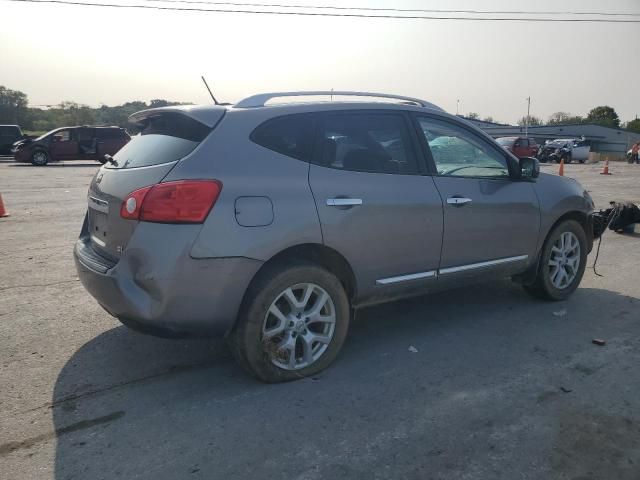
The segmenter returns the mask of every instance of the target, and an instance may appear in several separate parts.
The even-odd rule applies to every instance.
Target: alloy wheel
[[[47,154],[41,151],[38,151],[33,154],[33,163],[37,165],[45,165],[47,162]]]
[[[329,346],[335,330],[336,316],[336,309],[332,299],[325,289],[313,283],[300,283],[287,288],[278,295],[269,308],[265,316],[262,329],[263,342],[270,346],[269,351],[273,352],[271,360],[274,365],[285,370],[297,370],[308,367],[317,361],[325,352]]]
[[[580,265],[580,244],[578,239],[574,233],[570,232],[563,232],[553,245],[551,249],[551,253],[548,265],[548,272],[550,280],[554,287],[560,290],[564,289],[571,285],[578,273]]]

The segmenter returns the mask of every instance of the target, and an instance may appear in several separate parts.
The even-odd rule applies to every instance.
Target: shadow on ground
[[[623,402],[638,403],[634,392],[620,392],[606,383],[610,373],[637,363],[639,347],[626,338],[610,338],[609,331],[637,333],[639,300],[605,290],[581,289],[567,302],[553,304],[533,301],[511,283],[500,283],[380,306],[360,312],[341,355],[335,365],[317,377],[279,385],[263,385],[244,374],[234,363],[222,340],[163,340],[136,334],[122,327],[105,332],[79,349],[60,372],[52,399],[57,440],[54,478],[156,478],[319,478],[615,478],[619,480],[640,478],[639,419],[626,412]],[[590,344],[594,336],[608,339],[604,349]]]

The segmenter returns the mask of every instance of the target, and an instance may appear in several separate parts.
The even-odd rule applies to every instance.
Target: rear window
[[[161,164],[176,161],[186,156],[193,151],[206,136],[210,133],[211,129],[197,121],[178,113],[162,113],[146,118],[138,126],[140,133],[132,138],[128,143],[113,156],[116,166],[110,163],[104,164],[108,168],[134,168]]]

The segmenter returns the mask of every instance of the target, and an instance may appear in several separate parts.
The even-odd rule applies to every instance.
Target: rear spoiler
[[[227,110],[225,106],[205,105],[181,105],[179,106],[172,106],[143,110],[132,114],[129,118],[129,122],[133,124],[139,124],[143,123],[145,119],[165,113],[176,113],[184,115],[205,125],[210,128],[215,127]]]

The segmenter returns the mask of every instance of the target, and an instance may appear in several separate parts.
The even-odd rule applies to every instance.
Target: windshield
[[[37,141],[41,140],[50,135],[62,129],[54,129],[36,138],[35,141]]]
[[[511,137],[505,137],[503,138],[499,138],[496,140],[498,144],[499,144],[502,146],[509,146],[513,144],[515,140],[515,138]]]

